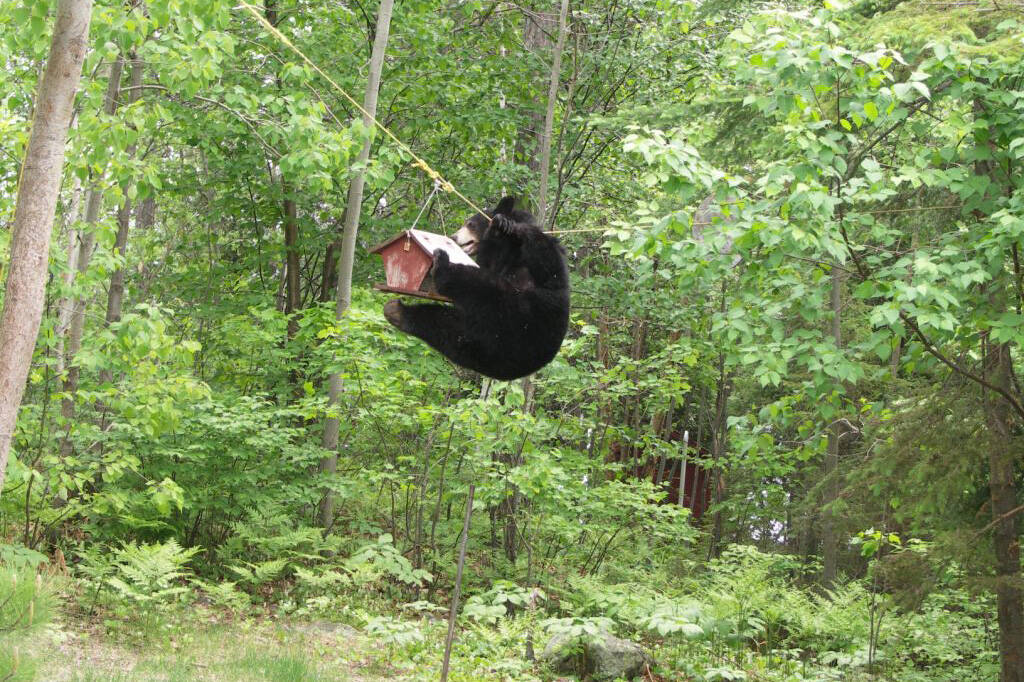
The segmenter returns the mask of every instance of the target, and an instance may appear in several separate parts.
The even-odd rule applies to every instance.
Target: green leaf
[[[909,83],[895,83],[893,89],[897,99],[901,101],[906,101],[912,98],[913,94],[912,91],[913,85]]]

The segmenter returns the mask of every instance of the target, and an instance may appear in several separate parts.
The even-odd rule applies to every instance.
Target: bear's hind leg
[[[383,312],[387,320],[394,326],[404,332],[417,337],[455,363],[474,369],[480,356],[476,343],[472,343],[468,335],[465,314],[457,308],[451,306],[430,304],[416,305],[406,305],[397,300],[391,300],[385,306]]]

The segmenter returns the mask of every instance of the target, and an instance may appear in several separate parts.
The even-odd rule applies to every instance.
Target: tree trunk
[[[724,521],[720,505],[724,498],[725,483],[721,460],[725,452],[728,391],[729,378],[725,370],[725,354],[720,352],[718,360],[718,377],[712,435],[712,502],[714,509],[709,547],[708,558],[716,558],[721,555]],[[703,493],[694,487],[694,494]],[[696,496],[691,501],[696,507]],[[723,284],[723,303],[725,293]]]
[[[681,507],[686,507],[686,494],[685,494],[687,483],[687,466],[689,459],[689,432],[688,430],[683,433],[682,454],[677,463],[679,466],[679,477],[677,491],[677,504]],[[691,495],[691,504],[694,499]],[[696,477],[696,466],[695,468],[695,479]]]
[[[547,225],[547,197],[551,155],[551,143],[555,110],[560,81],[561,65],[569,0],[561,0],[557,39],[553,55],[549,85],[547,107],[541,143],[540,162],[540,172],[537,214],[539,225]]]
[[[290,196],[291,186],[282,180],[282,189],[285,195],[283,205],[284,213],[286,263],[286,300],[285,311],[288,316],[287,335],[290,341],[298,332],[298,320],[297,313],[301,306],[300,275],[300,256],[298,246],[298,239],[299,235],[297,213],[297,205],[294,199]]]
[[[984,392],[985,421],[989,437],[989,478],[990,500],[994,523],[993,544],[995,559],[997,609],[1000,639],[1001,682],[1024,682],[1024,589],[1021,582],[1019,518],[1015,512],[1018,500],[1016,461],[1019,455],[1013,444],[1014,416],[1008,399],[986,388]],[[1010,342],[993,342],[983,330],[982,341],[984,377],[991,386],[1001,390],[1004,395],[1012,395],[1015,389]],[[1005,293],[1007,288],[1004,268],[989,284],[989,301],[994,313],[1006,312],[1009,308]],[[987,160],[977,160],[974,169],[977,176],[992,175],[993,163]],[[984,118],[984,104],[976,99],[973,106],[976,117]],[[979,220],[984,219],[980,212],[975,214]]]
[[[651,431],[667,444],[672,441],[675,402],[673,398],[664,412],[655,414],[652,418]],[[656,487],[662,486],[668,461],[667,447],[659,457],[653,481]],[[686,454],[686,443],[688,432],[684,431],[684,461]]]
[[[284,226],[285,259],[282,284],[284,291],[283,310],[288,317],[286,336],[289,341],[298,333],[298,319],[296,314],[301,306],[300,275],[300,256],[298,248],[298,233],[297,204],[292,192],[292,187],[276,165],[271,167],[272,180],[280,182],[283,197],[282,208],[282,215]],[[279,20],[276,0],[267,0],[264,5],[264,16],[270,25],[276,27]],[[297,373],[294,369],[290,374],[299,392]],[[278,75],[275,79],[278,90],[282,90],[282,79]]]
[[[838,474],[839,453],[843,434],[840,429],[840,424],[843,420],[836,418],[829,430],[828,445],[824,463],[825,489],[823,504],[824,508],[822,516],[822,543],[823,563],[822,584],[827,588],[833,585],[838,575],[838,564],[839,542],[835,521],[835,515],[831,506],[837,501],[839,493]],[[832,313],[831,331],[836,348],[842,348],[841,325],[841,302],[842,272],[837,261],[832,268],[831,279],[830,306]]]
[[[336,319],[341,320],[351,301],[351,285],[355,246],[365,179],[365,171],[359,170],[354,174],[350,183],[344,217],[342,241],[337,272]],[[364,97],[363,108],[369,116],[364,114],[363,123],[368,129],[373,127],[372,117],[376,116],[380,78],[389,35],[391,18],[394,0],[381,0],[377,20],[367,85]],[[337,449],[340,424],[338,418],[332,417],[326,420],[322,442],[324,449],[334,453],[320,461],[320,471],[330,477],[335,473],[337,466]],[[332,493],[326,489],[319,505],[318,522],[325,529],[332,525],[334,514],[334,502]],[[329,407],[337,410],[342,390],[342,381],[339,372],[333,372],[329,378]],[[362,147],[357,164],[364,169],[370,155],[371,140],[367,139]]]
[[[125,269],[123,265],[112,272],[109,287],[105,323],[107,327],[121,319],[125,284]],[[125,255],[132,211],[132,201],[126,196],[117,212],[118,229],[114,249],[123,260]],[[143,63],[133,52],[130,56],[131,65],[130,78],[130,89],[128,90],[127,103],[131,104],[138,100],[141,94],[143,71]],[[100,374],[101,381],[107,383],[113,380],[112,370],[104,369]],[[132,159],[135,155],[137,146],[133,143],[126,149],[126,156]]]
[[[74,418],[74,403],[79,381],[80,369],[75,363],[75,358],[81,347],[84,332],[85,314],[87,299],[83,296],[74,300],[65,346],[65,366],[67,370],[63,388],[65,395],[62,401],[62,416],[69,421]],[[87,271],[95,242],[95,232],[93,227],[97,221],[102,204],[103,195],[100,189],[93,187],[88,194],[84,221],[86,227],[80,232],[78,254],[76,261],[77,274],[82,275]],[[120,85],[124,59],[119,57],[111,66],[104,104],[104,112],[110,116],[117,110]],[[66,436],[60,448],[66,455],[70,450],[70,439]]]
[[[1015,453],[1012,444],[1012,414],[1006,399],[988,392],[985,401],[985,415],[989,438],[989,483],[992,514],[995,522],[993,540],[996,562],[996,588],[1001,660],[1001,682],[1024,682],[1024,591],[1021,586],[1020,543],[1019,520],[1013,511],[1017,504],[1017,493],[1015,485]],[[1012,390],[1012,369],[1009,343],[986,342],[984,361],[986,379],[993,384],[1008,391]]]
[[[92,5],[91,0],[60,0],[47,65],[38,91],[31,134],[21,172],[12,231],[10,268],[7,277],[3,310],[0,316],[0,428],[0,490],[2,490],[13,433],[30,366],[44,305],[50,241],[61,181],[65,147],[75,97],[87,48]]]
[[[724,526],[724,521],[720,507],[724,497],[724,476],[720,460],[724,456],[726,435],[728,388],[729,377],[725,368],[725,352],[719,352],[717,367],[718,378],[716,392],[714,417],[711,421],[712,431],[712,462],[711,477],[713,514],[708,559],[720,557]],[[728,284],[723,280],[721,287],[721,298],[719,304],[719,312],[724,315],[727,305],[726,297]],[[695,507],[698,492],[703,495],[703,490],[698,491],[694,485],[694,495],[691,499]],[[698,436],[697,446],[700,447],[701,440]],[[694,475],[695,483],[698,477]]]
[[[64,217],[66,225],[67,251],[67,269],[63,277],[64,294],[58,301],[58,315],[55,331],[56,343],[55,347],[56,361],[56,375],[63,375],[65,367],[65,352],[64,343],[70,324],[73,307],[73,300],[70,295],[77,271],[77,264],[79,253],[79,232],[76,225],[79,219],[82,201],[83,189],[80,178],[76,175],[73,182],[69,204]]]
[[[321,285],[318,300],[325,303],[330,301],[337,286],[336,279],[337,255],[340,244],[337,240],[328,245],[325,251],[324,260],[322,270]]]
[[[524,165],[532,172],[539,173],[541,164],[540,151],[544,121],[544,113],[527,102],[527,120],[518,132],[513,153],[513,160]],[[542,59],[546,58],[551,41],[548,33],[556,29],[556,23],[553,14],[540,12],[524,12],[524,21],[522,43],[527,50]],[[539,214],[537,197],[532,197],[531,208]]]
[[[146,230],[153,226],[155,222],[156,204],[156,200],[153,196],[149,196],[136,205],[135,216],[135,225],[137,230]]]

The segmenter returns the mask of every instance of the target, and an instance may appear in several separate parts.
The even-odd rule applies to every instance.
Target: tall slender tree
[[[56,21],[48,59],[36,100],[35,115],[20,177],[11,244],[11,264],[6,283],[3,312],[0,316],[0,421],[0,491],[3,487],[13,433],[43,312],[51,235],[61,180],[66,140],[76,94],[87,49],[92,5],[91,0],[61,0],[57,8]]]
[[[108,291],[107,309],[104,324],[108,326],[120,320],[122,313],[125,284],[125,267],[118,267],[111,273]],[[118,231],[115,240],[114,249],[122,258],[125,256],[132,212],[132,200],[126,196],[117,212]],[[129,57],[130,67],[130,85],[125,102],[130,105],[139,99],[142,89],[143,63],[133,51]],[[101,379],[106,382],[112,381],[113,375],[110,369],[104,369],[101,373]],[[131,143],[125,152],[130,159],[135,156],[136,144]]]
[[[86,308],[88,301],[86,294],[74,299],[64,347],[66,374],[63,387],[65,396],[62,402],[62,416],[69,421],[75,416],[75,396],[79,386],[80,369],[75,362],[76,356],[81,348],[84,334]],[[77,256],[74,260],[77,274],[82,276],[88,269],[95,244],[95,225],[98,220],[103,201],[103,191],[95,185],[88,193],[84,218],[85,228],[79,232]],[[104,114],[111,115],[117,110],[120,92],[120,85],[124,63],[123,56],[119,56],[110,66],[108,81],[103,107]],[[67,453],[71,446],[70,438],[66,437],[62,445],[62,450]],[[98,184],[101,178],[93,178],[94,183]]]
[[[358,170],[354,173],[350,182],[344,216],[343,232],[337,270],[338,280],[336,292],[336,319],[340,321],[351,303],[352,272],[365,178],[364,168],[370,156],[371,140],[368,136],[361,149],[358,159]],[[371,131],[374,126],[373,120],[376,116],[380,79],[389,36],[394,0],[382,0],[378,13],[367,84],[363,102],[363,124]],[[337,467],[337,453],[340,422],[337,417],[329,417],[325,424],[322,442],[325,449],[333,453],[320,462],[320,471],[328,476],[333,475]],[[333,522],[334,512],[334,500],[331,491],[325,490],[319,507],[318,520],[322,528],[329,528]],[[336,371],[329,376],[329,407],[336,409],[340,401],[342,382],[340,373]]]
[[[551,162],[551,147],[555,110],[557,102],[560,80],[562,58],[564,47],[569,0],[561,0],[557,38],[553,54],[547,101],[545,120],[541,142],[538,199],[538,220],[541,225],[547,225],[547,206],[548,184]]]

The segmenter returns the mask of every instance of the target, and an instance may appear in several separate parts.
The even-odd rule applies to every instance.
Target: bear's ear
[[[508,196],[501,199],[493,211],[493,215],[511,215],[516,201],[515,197]]]

